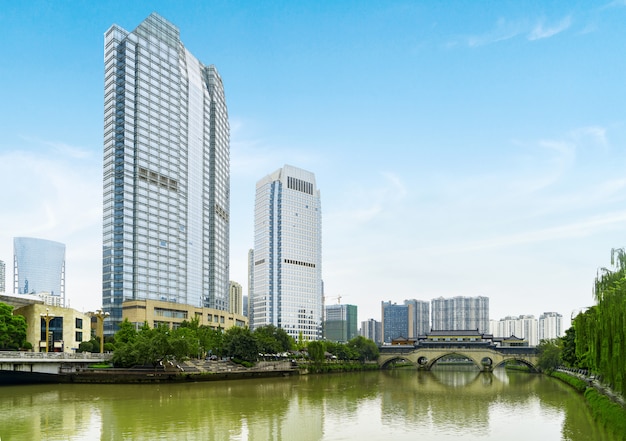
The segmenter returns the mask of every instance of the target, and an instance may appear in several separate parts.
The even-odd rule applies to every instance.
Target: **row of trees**
[[[574,318],[572,336],[575,343],[574,353],[569,355],[576,365],[585,368],[603,377],[604,381],[611,385],[612,389],[626,396],[626,266],[626,254],[623,249],[612,250],[611,257],[612,270],[605,268],[599,270],[594,286],[594,294],[596,305]]]
[[[544,370],[550,370],[560,365],[564,365],[571,368],[582,369],[601,377],[615,391],[626,397],[626,252],[622,249],[613,249],[611,255],[612,269],[603,268],[599,270],[594,285],[594,294],[596,305],[579,314],[572,322],[572,327],[566,331],[564,336],[556,340],[542,341],[538,346],[540,367]]]
[[[370,360],[378,358],[378,349],[375,343],[362,337],[358,337],[345,344],[322,342],[297,343],[284,330],[271,325],[258,328],[253,331],[246,327],[233,327],[224,331],[199,324],[198,319],[182,322],[180,327],[173,329],[163,326],[152,329],[146,323],[138,332],[128,320],[122,322],[113,342],[106,343],[105,347],[113,350],[113,364],[119,367],[129,367],[137,365],[147,365],[156,366],[160,362],[167,359],[183,360],[190,358],[219,357],[229,357],[244,363],[255,363],[261,355],[283,354],[296,349],[312,352],[318,360],[320,350],[322,359],[327,351],[342,360]]]

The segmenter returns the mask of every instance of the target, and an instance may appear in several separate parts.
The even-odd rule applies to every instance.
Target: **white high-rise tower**
[[[322,303],[321,210],[320,193],[316,186],[315,177],[313,173],[292,166],[287,165],[257,182],[255,206],[255,240],[253,270],[253,289],[249,303],[251,329],[270,324],[283,329],[295,339],[316,340],[322,338]]]
[[[228,310],[229,286],[229,124],[222,80],[214,66],[204,66],[183,46],[177,27],[153,13],[131,33],[114,24],[105,34],[104,154],[103,283],[103,310],[111,314],[105,325],[105,333],[112,334],[122,319],[122,301],[127,300],[158,300]]]

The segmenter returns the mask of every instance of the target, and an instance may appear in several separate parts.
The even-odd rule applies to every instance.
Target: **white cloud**
[[[466,43],[471,47],[477,47],[495,43],[513,38],[524,32],[523,27],[520,23],[515,23],[507,21],[501,18],[497,21],[495,29],[479,36],[469,36]]]
[[[570,15],[555,23],[547,24],[543,19],[534,24],[523,21],[511,21],[501,18],[497,20],[495,28],[481,35],[475,35],[467,37],[466,42],[469,47],[478,47],[492,44],[512,39],[521,35],[527,35],[528,41],[533,41],[548,38],[556,35],[566,30],[571,27],[573,21]],[[456,44],[450,44],[447,46],[453,46]]]
[[[557,23],[546,25],[543,20],[535,25],[531,31],[528,36],[528,40],[533,41],[542,39],[549,38],[562,32],[568,29],[572,25],[572,20],[570,16],[567,16]]]

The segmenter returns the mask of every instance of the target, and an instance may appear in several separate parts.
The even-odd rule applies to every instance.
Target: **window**
[[[79,331],[78,330],[75,334],[75,340],[78,342],[82,342],[83,340],[83,333]]]
[[[82,329],[83,327],[83,320],[79,318],[76,318],[75,321],[75,328],[78,329]],[[77,337],[77,341],[81,341],[83,340],[79,340]],[[78,333],[77,334],[78,336]]]

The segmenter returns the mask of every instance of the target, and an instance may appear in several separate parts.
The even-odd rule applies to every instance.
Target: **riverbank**
[[[106,384],[142,384],[196,382],[217,381],[261,378],[284,377],[312,374],[342,372],[349,372],[380,369],[376,363],[338,362],[317,364],[313,363],[298,363],[286,360],[278,361],[261,361],[250,367],[246,367],[229,360],[189,360],[182,362],[169,362],[156,367],[123,369],[108,367],[94,367],[56,374],[41,374],[32,372],[0,371],[0,385],[34,384],[49,383]]]
[[[626,407],[624,403],[624,399],[614,393],[608,388],[602,385],[594,378],[590,378],[578,373],[572,372],[565,370],[559,369],[550,373],[549,375],[567,384],[582,394],[594,417],[606,428],[611,430],[623,440],[626,440]]]

